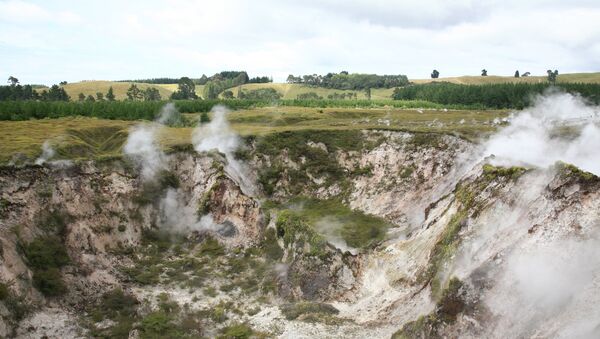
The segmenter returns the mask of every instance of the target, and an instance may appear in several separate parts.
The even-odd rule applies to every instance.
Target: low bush
[[[280,307],[283,314],[287,320],[293,320],[298,318],[301,316],[309,314],[334,315],[336,315],[340,312],[336,308],[328,304],[323,303],[309,302],[300,302],[292,304],[287,304]]]
[[[221,335],[217,338],[222,339],[246,339],[251,337],[255,334],[252,328],[245,324],[234,324],[221,329]]]

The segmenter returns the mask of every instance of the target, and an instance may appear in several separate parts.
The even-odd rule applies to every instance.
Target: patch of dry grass
[[[63,86],[71,98],[72,101],[77,101],[79,93],[83,93],[85,95],[91,95],[95,97],[97,92],[102,92],[105,96],[110,86],[112,86],[117,100],[123,100],[127,99],[126,93],[128,88],[130,87],[132,83],[128,82],[98,81],[81,81],[83,82],[71,83]],[[158,89],[162,99],[168,99],[173,92],[174,91],[158,85],[142,83],[135,83],[139,89],[144,90],[151,87],[154,87]]]
[[[482,135],[493,131],[498,127],[491,122],[496,118],[507,116],[507,111],[437,110],[421,110],[388,108],[366,109],[344,108],[272,107],[264,107],[234,111],[228,116],[234,130],[244,136],[255,135],[264,135],[277,132],[300,130],[330,130],[383,129],[423,132],[449,133],[470,139],[475,139]],[[135,121],[108,120],[78,117],[22,121],[0,121],[0,163],[6,163],[18,152],[32,158],[39,156],[42,144],[47,140],[65,150],[61,155],[69,158],[69,150],[73,150],[72,158],[91,156],[119,155],[128,129],[139,122]],[[190,144],[193,127],[166,127],[159,133],[159,142],[165,149],[172,146]],[[197,121],[199,114],[184,114],[192,121]]]

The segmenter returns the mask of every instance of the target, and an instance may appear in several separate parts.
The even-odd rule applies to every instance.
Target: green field
[[[385,108],[376,109],[287,107],[279,106],[237,110],[230,113],[228,118],[235,130],[243,136],[260,136],[276,132],[300,130],[341,130],[364,129],[384,129],[420,132],[451,133],[469,139],[475,139],[481,135],[493,131],[496,127],[490,122],[497,117],[503,117],[507,115],[506,111],[432,110],[424,110]],[[59,154],[66,158],[91,158],[119,155],[128,128],[140,122],[76,117],[21,121],[0,121],[0,163],[6,163],[18,152],[32,159],[41,154],[41,146],[47,139],[59,150]],[[159,134],[159,142],[166,149],[176,145],[186,145],[190,143],[193,127],[165,128]],[[194,124],[200,118],[198,113],[183,114]]]

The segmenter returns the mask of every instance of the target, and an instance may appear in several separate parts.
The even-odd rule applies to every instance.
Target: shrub
[[[217,338],[224,339],[243,339],[250,338],[254,333],[251,327],[245,324],[236,324],[225,327],[221,331],[221,335]]]
[[[70,260],[63,243],[59,237],[55,236],[40,237],[42,236],[36,238],[29,244],[25,248],[25,254],[29,266],[34,269],[58,268],[68,264]]]
[[[58,268],[53,267],[46,269],[38,269],[34,270],[33,279],[33,284],[40,292],[46,296],[56,296],[64,294],[67,290],[67,289],[62,279],[61,274]]]
[[[171,338],[178,337],[182,335],[174,322],[171,316],[161,311],[150,313],[150,314],[143,318],[140,325],[140,334],[141,338]]]
[[[25,255],[28,265],[33,270],[33,282],[35,287],[46,296],[55,296],[60,295],[66,292],[66,287],[62,280],[59,268],[69,263],[70,259],[60,238],[54,235],[36,238],[24,248]]]
[[[201,245],[198,250],[198,255],[206,255],[211,257],[215,257],[223,255],[225,252],[224,248],[218,241],[214,239],[209,237],[210,238],[205,239],[203,243]]]
[[[134,317],[138,302],[136,298],[131,295],[123,293],[123,289],[117,288],[104,294],[101,299],[100,308],[103,316],[114,320],[119,317]]]
[[[329,304],[312,302],[301,302],[293,304],[288,304],[281,306],[281,310],[287,320],[293,320],[298,318],[303,315],[310,314],[335,315],[339,313],[339,310]]]
[[[0,283],[0,301],[3,301],[7,299],[9,295],[10,292],[8,286],[4,283]]]

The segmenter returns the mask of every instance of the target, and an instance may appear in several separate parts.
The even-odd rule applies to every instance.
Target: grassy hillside
[[[178,87],[178,84],[155,84],[152,86],[160,87],[171,92],[171,93],[176,91]],[[200,97],[202,97],[203,93],[204,85],[195,85],[195,90],[196,94]]]
[[[73,101],[77,101],[79,93],[83,93],[85,95],[92,95],[95,97],[97,92],[107,93],[108,89],[112,86],[117,100],[123,100],[127,98],[126,94],[127,90],[131,85],[133,83],[123,82],[101,81],[81,81],[83,82],[71,83],[63,86]],[[136,83],[136,84],[142,91],[150,87],[154,87],[158,88],[160,94],[163,99],[168,99],[172,92],[173,91],[161,86],[152,84]]]
[[[358,99],[366,99],[364,91],[341,90],[307,86],[300,84],[274,83],[264,83],[260,84],[246,84],[241,86],[243,91],[255,90],[261,88],[274,88],[283,96],[282,99],[296,99],[299,94],[314,92],[326,99],[328,94],[356,92]],[[428,83],[435,81],[444,81],[459,84],[470,84],[474,85],[485,84],[510,83],[547,83],[546,76],[533,76],[517,78],[510,76],[497,76],[491,75],[486,77],[476,76],[449,77],[434,79],[411,79],[410,81],[417,84]],[[556,82],[567,82],[600,83],[600,72],[596,73],[576,73],[559,75]],[[394,88],[388,89],[372,89],[371,96],[372,100],[390,99]],[[229,89],[236,95],[239,87]]]
[[[300,84],[276,83],[260,83],[258,84],[246,84],[229,89],[233,92],[234,96],[237,95],[238,88],[241,87],[243,91],[247,91],[265,88],[273,88],[282,95],[282,99],[296,99],[299,94],[313,92],[326,99],[328,95],[336,93],[342,94],[343,93],[357,93],[357,99],[366,99],[364,91],[356,90],[344,90],[332,89],[317,87],[311,87]],[[372,89],[372,99],[389,99],[393,90],[394,89]]]
[[[450,133],[469,138],[475,138],[481,134],[495,130],[496,126],[491,123],[494,118],[506,116],[506,112],[501,111],[433,110],[409,110],[389,108],[372,109],[285,107],[280,106],[237,110],[230,113],[228,117],[234,129],[243,136],[251,135],[260,136],[276,132],[299,130],[329,130],[386,129],[426,132]],[[19,121],[0,121],[0,164],[6,163],[17,153],[21,153],[33,160],[40,155],[42,145],[47,139],[57,149],[58,154],[70,158],[85,158],[120,155],[128,128],[140,122],[76,117]],[[163,128],[159,136],[160,143],[164,148],[190,143],[193,127],[181,127],[179,128]],[[184,115],[193,123],[198,121],[199,114],[190,113]]]
[[[429,83],[435,81],[444,81],[459,84],[466,84],[473,85],[486,84],[509,83],[543,83],[547,82],[546,76],[533,76],[516,78],[512,76],[500,76],[490,75],[485,77],[479,76],[442,77],[437,79],[413,79],[409,81],[419,84],[424,83]],[[595,73],[582,73],[562,74],[557,77],[557,82],[567,82],[600,83],[600,72]]]
[[[366,99],[364,91],[342,90],[310,87],[299,84],[275,83],[262,83],[260,84],[246,84],[241,86],[243,91],[255,90],[261,88],[273,88],[281,94],[283,99],[296,99],[299,94],[314,92],[326,99],[328,95],[335,93],[357,93],[357,99]],[[490,75],[486,77],[478,76],[444,77],[436,79],[411,79],[410,81],[417,84],[428,83],[435,81],[444,81],[459,84],[490,84],[515,82],[518,83],[544,83],[547,81],[545,76],[535,76],[516,78],[509,76],[500,76]],[[118,100],[122,100],[126,99],[126,92],[132,83],[104,81],[84,81],[65,85],[64,88],[71,97],[71,99],[76,101],[79,93],[84,93],[86,96],[90,94],[95,96],[97,92],[101,92],[105,94],[111,85]],[[600,83],[600,72],[595,73],[584,73],[562,74],[558,76],[557,82],[571,82]],[[139,89],[145,89],[149,87],[154,87],[158,88],[162,98],[167,99],[177,88],[177,84],[153,84],[137,83]],[[372,89],[371,98],[375,100],[388,99],[392,96],[393,89]],[[204,85],[196,85],[196,93],[202,97]],[[236,97],[239,86],[230,89]]]

